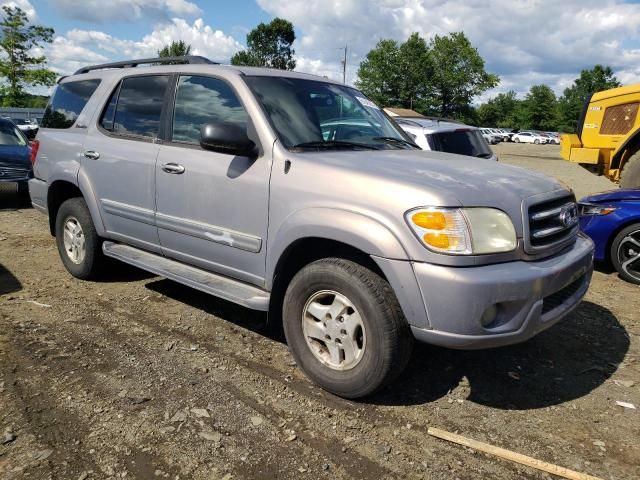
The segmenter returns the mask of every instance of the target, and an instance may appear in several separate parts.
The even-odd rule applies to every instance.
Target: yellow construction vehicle
[[[586,101],[579,121],[577,134],[565,134],[561,136],[561,156],[566,160],[578,163],[598,175],[605,175],[613,181],[618,182],[624,187],[640,187],[640,118],[639,114],[640,100],[640,84],[612,89],[595,93]]]

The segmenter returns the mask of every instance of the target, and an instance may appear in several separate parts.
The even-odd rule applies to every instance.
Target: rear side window
[[[169,77],[165,75],[157,75],[155,76],[144,76],[125,78],[112,94],[102,116],[100,123],[104,129],[117,134],[155,138],[159,134],[161,115],[167,86],[169,82]]]
[[[99,84],[100,79],[87,80],[63,83],[58,85],[51,100],[45,110],[41,124],[42,127],[47,128],[66,129],[72,126]]]
[[[492,152],[479,131],[461,129],[456,131],[440,132],[426,135],[427,139],[432,150],[434,150],[463,155],[484,158],[491,158]]]

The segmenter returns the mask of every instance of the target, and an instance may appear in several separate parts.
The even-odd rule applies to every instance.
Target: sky
[[[640,82],[640,0],[455,0],[126,0],[0,0],[0,5],[17,5],[27,12],[32,22],[55,28],[55,41],[44,49],[51,69],[64,76],[85,65],[125,59],[155,56],[158,50],[173,40],[183,40],[192,45],[192,52],[226,64],[232,55],[245,47],[246,34],[259,23],[279,17],[292,21],[296,31],[295,50],[298,70],[341,80],[343,48],[348,45],[347,83],[354,83],[358,65],[381,38],[392,38],[402,42],[414,31],[426,38],[463,30],[486,62],[486,70],[500,75],[500,85],[476,100],[480,102],[503,91],[514,90],[522,97],[533,84],[546,83],[559,94],[578,76],[581,70],[599,63],[611,66],[623,84]]]

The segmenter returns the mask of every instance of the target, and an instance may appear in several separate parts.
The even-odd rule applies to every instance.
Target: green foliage
[[[559,102],[560,127],[563,131],[572,132],[576,131],[578,120],[585,100],[591,95],[596,92],[617,87],[621,85],[613,73],[612,69],[608,66],[596,65],[591,69],[586,69],[581,71],[580,77],[575,80],[572,86],[564,90],[564,93]]]
[[[45,56],[34,56],[32,52],[34,48],[41,48],[44,44],[53,42],[54,29],[37,25],[28,25],[29,21],[25,12],[18,7],[3,6],[4,16],[0,24],[0,48],[5,54],[0,60],[0,75],[6,83],[0,92],[2,106],[12,106],[17,107],[26,106],[27,98],[24,88],[32,86],[51,86],[55,84],[56,74],[52,71],[45,68],[47,61]]]
[[[432,76],[427,80],[431,85],[430,105],[432,112],[442,117],[452,117],[460,114],[469,108],[473,98],[498,85],[499,76],[486,72],[484,61],[476,49],[471,44],[463,32],[455,32],[445,36],[435,36],[431,41],[429,47],[429,55],[432,66]]]
[[[188,56],[191,50],[191,46],[182,40],[177,41],[172,41],[169,45],[165,45],[162,49],[158,51],[158,56],[163,58],[167,57],[182,56]]]
[[[485,71],[483,59],[461,31],[447,36],[436,36],[428,43],[416,33],[412,34],[407,41],[401,44],[389,39],[380,40],[375,48],[370,51],[359,67],[357,85],[364,93],[383,106],[411,108],[417,111],[446,117],[453,116],[468,118],[475,118],[471,103],[474,97],[497,85],[498,77]]]
[[[530,90],[522,104],[520,123],[521,128],[548,131],[554,130],[557,125],[557,102],[555,94],[549,86],[542,84],[532,86]]]
[[[507,91],[509,92],[499,94],[477,108],[477,120],[479,125],[503,128],[510,128],[517,124],[521,114],[521,101],[517,99],[515,91]]]
[[[231,59],[231,64],[236,65],[254,66],[274,68],[285,70],[292,70],[296,67],[296,62],[294,58],[295,50],[291,47],[295,39],[295,34],[293,25],[285,19],[275,18],[269,24],[261,23],[247,35],[247,49],[236,53]]]

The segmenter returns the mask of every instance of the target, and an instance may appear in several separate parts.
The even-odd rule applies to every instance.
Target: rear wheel
[[[619,232],[612,243],[610,254],[612,263],[614,267],[618,272],[621,278],[631,283],[640,284],[640,223],[636,223],[625,228]]]
[[[640,186],[640,150],[634,154],[628,159],[623,167],[621,174],[620,185],[624,188],[631,188]]]
[[[535,144],[539,144],[541,142],[537,139],[535,139],[533,143]]]
[[[56,239],[59,254],[66,269],[75,277],[81,279],[88,279],[96,277],[104,264],[104,257],[102,251],[102,240],[97,234],[88,208],[83,198],[78,197],[69,199],[62,203],[57,214],[55,227]]]
[[[285,295],[283,311],[284,330],[288,345],[297,363],[309,378],[323,388],[337,395],[348,398],[359,398],[370,394],[395,379],[405,367],[410,357],[413,344],[413,338],[396,298],[389,284],[377,274],[354,262],[337,258],[326,258],[309,264],[294,276]]]

